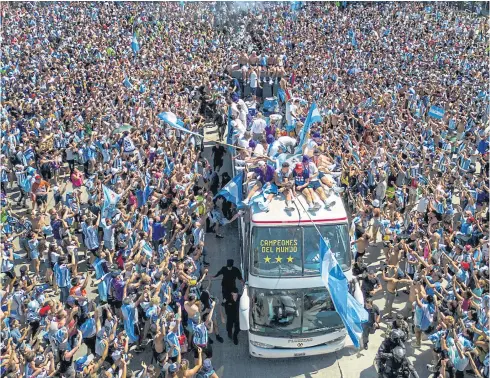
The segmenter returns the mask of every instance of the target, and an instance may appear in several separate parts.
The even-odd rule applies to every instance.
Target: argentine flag
[[[295,154],[298,154],[302,152],[302,148],[305,142],[306,136],[310,129],[313,123],[322,122],[322,118],[316,103],[312,103],[306,119],[304,125],[299,133],[300,139],[298,146],[296,147]]]
[[[349,292],[347,279],[324,238],[320,236],[320,253],[322,261],[320,270],[323,282],[329,291],[336,310],[341,318],[354,345],[359,349],[362,330],[362,323],[368,322],[368,314],[361,303],[356,300]]]
[[[218,192],[214,198],[222,196],[228,201],[233,203],[238,206],[242,205],[243,195],[242,189],[243,181],[243,177],[242,172],[236,176]]]
[[[170,112],[163,112],[159,114],[158,115],[159,120],[160,119],[172,127],[179,130],[187,133],[196,134],[191,132],[185,128],[184,127],[184,122],[175,115],[174,113]]]
[[[148,200],[151,196],[153,190],[151,189],[149,185],[145,185],[147,186],[143,189],[145,190],[138,189],[135,194],[136,194],[137,200],[137,207],[140,208],[146,204]]]
[[[115,210],[115,206],[120,199],[120,195],[118,194],[117,194],[106,186],[102,185],[103,189],[103,193],[104,199],[102,211],[102,217],[105,218],[109,217],[109,214],[112,215],[112,211]]]
[[[139,52],[140,48],[137,38],[136,33],[133,33],[133,36],[131,44],[131,48],[133,52],[135,55]]]

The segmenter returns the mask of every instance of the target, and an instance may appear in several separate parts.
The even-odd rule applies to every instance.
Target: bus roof
[[[274,198],[269,205],[269,212],[261,211],[256,204],[251,206],[251,221],[254,225],[259,226],[289,225],[294,224],[307,225],[313,221],[315,224],[330,223],[342,223],[347,221],[347,215],[340,196],[338,194],[332,193],[328,198],[329,202],[335,201],[335,205],[330,208],[330,210],[325,209],[323,205],[318,211],[306,211],[308,206],[303,195],[299,195],[292,206],[296,208],[294,211],[288,212],[285,211],[285,199],[283,195],[279,195]],[[316,196],[315,201],[322,204],[322,201]]]

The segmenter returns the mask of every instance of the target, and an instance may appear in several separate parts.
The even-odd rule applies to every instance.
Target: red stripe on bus
[[[254,223],[261,224],[279,224],[286,223],[284,224],[304,223],[312,223],[312,221],[310,220],[289,221],[255,221],[252,219],[253,224]],[[314,223],[326,222],[330,222],[343,221],[347,220],[347,217],[342,218],[322,219],[314,220]]]

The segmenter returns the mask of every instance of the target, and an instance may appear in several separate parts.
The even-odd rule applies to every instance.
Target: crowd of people
[[[357,4],[313,3],[294,8],[291,3],[230,4],[217,3],[9,3],[2,8],[1,126],[2,260],[0,374],[9,377],[87,376],[96,377],[218,377],[212,365],[212,338],[221,343],[217,312],[225,322],[229,339],[238,344],[238,280],[244,280],[231,259],[214,277],[223,276],[222,298],[214,298],[209,291],[209,276],[204,236],[226,237],[221,228],[241,216],[259,195],[262,211],[273,198],[284,198],[286,212],[298,195],[304,196],[311,212],[330,206],[329,191],[341,192],[352,219],[353,270],[361,284],[370,321],[364,324],[363,345],[367,350],[370,335],[385,322],[387,338],[376,357],[380,377],[393,377],[417,373],[406,359],[406,343],[411,338],[416,349],[426,338],[433,343],[433,362],[427,369],[437,377],[462,377],[467,370],[480,377],[488,377],[489,356],[488,195],[488,20],[443,4],[395,3]],[[221,172],[225,159],[232,159],[237,172],[244,171],[250,189],[241,209],[216,195],[231,179],[229,172]],[[219,142],[212,149],[212,164],[203,157],[205,127],[211,123],[217,125]],[[377,272],[365,262],[381,239],[384,263]],[[151,348],[153,355],[138,367],[131,363],[132,355]],[[173,113],[181,126],[175,127],[162,121],[161,112]],[[375,303],[384,289],[386,302],[382,312]],[[264,98],[265,86],[274,87],[275,98]],[[404,310],[396,312],[393,304],[405,302]],[[83,357],[77,354],[83,343],[88,351]],[[319,117],[312,118],[311,107],[318,109]],[[289,162],[292,154],[298,157],[293,167]]]

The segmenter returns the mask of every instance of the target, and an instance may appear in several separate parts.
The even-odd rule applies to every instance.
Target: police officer
[[[406,356],[406,352],[405,348],[401,346],[398,346],[394,348],[392,352],[388,354],[384,353],[386,358],[385,366],[378,373],[378,378],[419,378],[419,377],[412,363],[408,360]]]
[[[408,323],[404,320],[404,318],[402,314],[397,314],[395,319],[392,323],[391,327],[393,328],[391,329],[397,329],[403,331],[404,335],[404,337],[401,341],[406,342],[409,338],[409,327]]]
[[[403,341],[404,335],[403,330],[395,329],[390,332],[389,338],[385,339],[380,346],[376,355],[375,360],[375,364],[377,364],[379,374],[383,372],[387,359],[390,358],[392,352],[396,347],[400,347],[405,348]],[[382,375],[379,376],[382,377]]]
[[[228,337],[233,340],[234,344],[238,346],[238,335],[240,331],[239,320],[239,308],[240,296],[236,288],[231,290],[231,292],[229,296],[223,300],[222,307],[224,308],[226,315],[226,326]],[[221,311],[221,318],[223,323],[225,323],[224,315]]]

